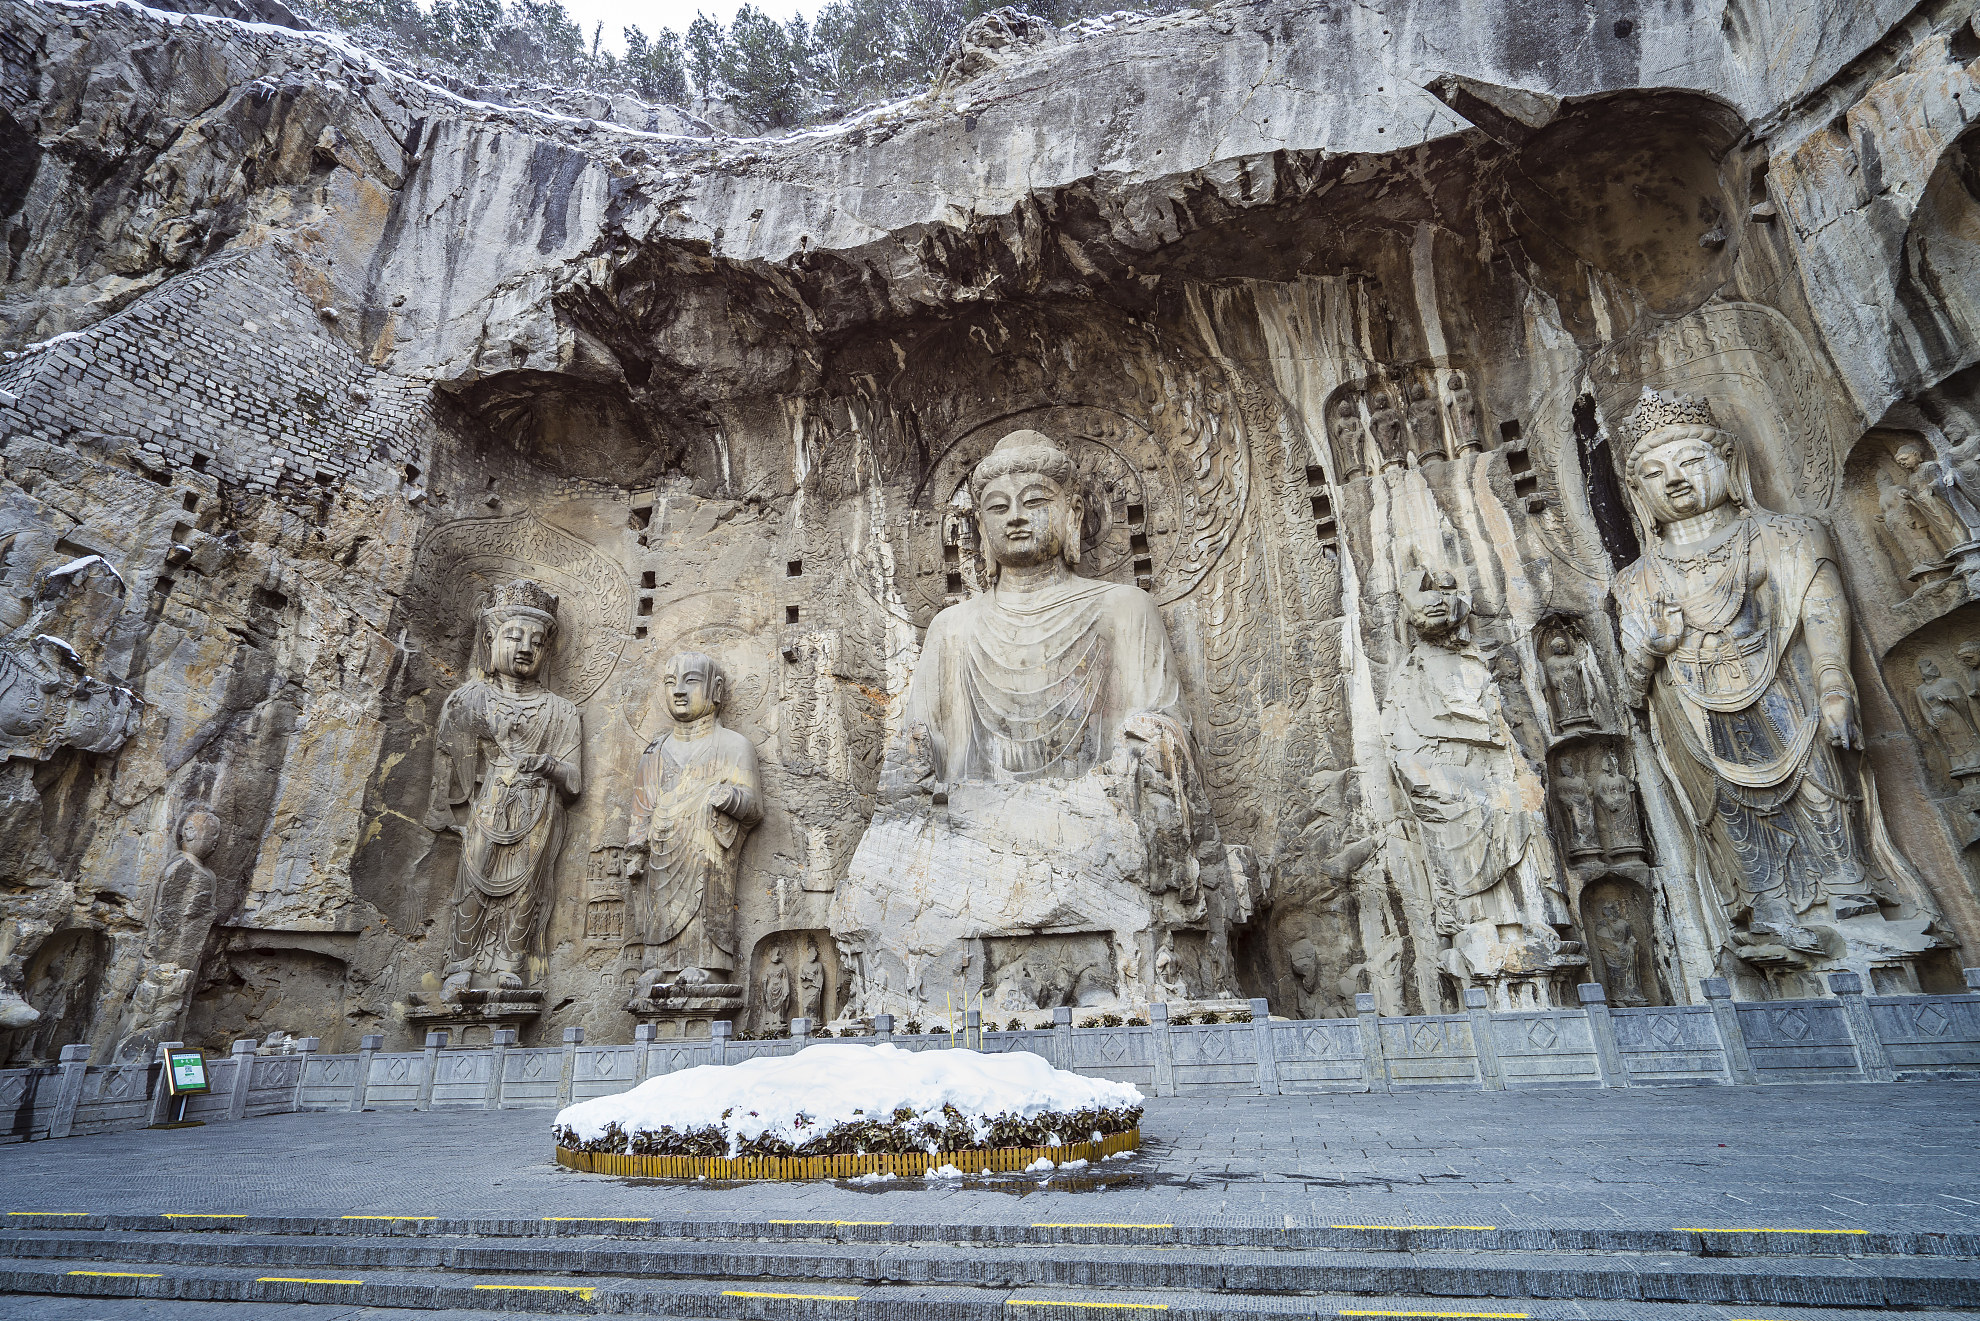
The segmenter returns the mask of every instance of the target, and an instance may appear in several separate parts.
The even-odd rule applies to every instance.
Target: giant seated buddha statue
[[[987,592],[939,612],[929,627],[880,776],[879,805],[831,906],[832,933],[860,977],[859,1011],[908,1013],[967,999],[998,1011],[1145,1003],[1187,985],[1195,998],[1235,993],[1224,930],[1249,914],[1248,883],[1221,843],[1199,778],[1178,673],[1163,620],[1152,599],[1136,587],[1082,578],[1076,572],[1083,505],[1074,461],[1045,434],[1022,430],[1005,437],[973,472],[968,487],[991,583]]]

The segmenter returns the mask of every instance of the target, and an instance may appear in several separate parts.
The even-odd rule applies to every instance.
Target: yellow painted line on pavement
[[[872,1221],[821,1219],[774,1219],[766,1222],[770,1224],[817,1224],[839,1226],[889,1226],[895,1222],[885,1221]]]
[[[1143,1310],[1169,1310],[1168,1305],[1112,1302],[1091,1302],[1048,1300],[1007,1300],[1005,1306],[1040,1306]]]
[[[359,1279],[327,1279],[295,1277],[258,1277],[256,1282],[285,1282],[311,1284],[337,1284],[358,1285],[364,1282]]]
[[[24,1211],[9,1211],[8,1216],[16,1216],[37,1217],[41,1216],[52,1217],[76,1217],[93,1215],[97,1213],[81,1212]]]
[[[162,1218],[173,1219],[244,1219],[248,1217],[243,1213],[163,1213]]]
[[[1037,1228],[1123,1228],[1146,1229],[1165,1229],[1174,1228],[1173,1224],[1163,1223],[1091,1222],[1034,1222],[1030,1227]]]
[[[557,1286],[509,1284],[482,1284],[473,1286],[476,1290],[493,1291],[545,1291],[575,1294],[582,1300],[589,1301],[594,1291],[594,1287]]]
[[[1339,1310],[1336,1315],[1345,1316],[1409,1318],[1465,1318],[1474,1319],[1483,1318],[1495,1321],[1526,1321],[1527,1313],[1433,1311],[1399,1311]]]
[[[1673,1232],[1728,1233],[1790,1233],[1836,1235],[1868,1235],[1870,1231],[1858,1229],[1819,1229],[1752,1227],[1725,1228],[1717,1227],[1674,1227]]]
[[[134,1278],[163,1278],[162,1274],[129,1272],[72,1270],[65,1274],[72,1276]]]
[[[723,1296],[793,1300],[830,1301],[858,1301],[859,1295],[816,1295],[768,1292],[724,1290]]]
[[[652,1217],[617,1217],[595,1216],[543,1216],[542,1220],[550,1222],[597,1222],[620,1223],[651,1223]]]
[[[1366,1230],[1388,1229],[1399,1230],[1444,1230],[1493,1231],[1497,1227],[1488,1225],[1425,1225],[1421,1224],[1399,1225],[1377,1224],[1333,1224],[1328,1227],[1339,1229]]]

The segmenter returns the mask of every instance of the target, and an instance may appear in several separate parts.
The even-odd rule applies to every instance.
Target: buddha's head
[[[726,695],[725,679],[715,661],[704,653],[688,651],[676,654],[668,662],[663,673],[663,686],[670,716],[679,723],[693,722],[718,710]]]
[[[179,828],[179,841],[182,851],[192,858],[202,861],[211,854],[219,839],[221,823],[218,817],[202,805],[195,805],[182,816]]]
[[[1626,466],[1629,482],[1645,514],[1659,526],[1706,513],[1729,502],[1744,503],[1734,471],[1734,437],[1717,426],[1708,402],[1683,395],[1665,397],[1646,389],[1640,405],[1624,426],[1632,441]]]
[[[1969,640],[1962,643],[1956,650],[1956,654],[1962,664],[1971,669],[1980,669],[1980,640]]]
[[[489,672],[525,680],[539,678],[548,658],[550,645],[556,634],[559,598],[536,582],[522,579],[495,587],[483,616]]]
[[[993,578],[1004,565],[1025,568],[1061,561],[1070,569],[1078,564],[1084,507],[1076,466],[1070,456],[1043,433],[1023,429],[1005,436],[971,474],[970,491],[983,543],[983,551]]]
[[[1922,678],[1926,680],[1936,680],[1942,677],[1939,669],[1935,662],[1929,657],[1920,657],[1917,662],[1917,667]]]
[[[1402,604],[1411,625],[1420,636],[1433,641],[1442,641],[1461,636],[1463,625],[1469,613],[1469,602],[1452,573],[1439,569],[1416,569],[1405,575],[1400,593]]]
[[[1895,461],[1908,472],[1914,471],[1925,461],[1925,448],[1917,442],[1906,442],[1898,447],[1894,454]]]

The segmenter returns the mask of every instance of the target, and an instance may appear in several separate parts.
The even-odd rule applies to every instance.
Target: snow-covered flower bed
[[[739,1156],[815,1156],[1061,1146],[1134,1130],[1141,1119],[1143,1095],[1134,1087],[1056,1069],[1038,1055],[1021,1052],[986,1054],[965,1050],[905,1051],[891,1045],[818,1044],[790,1056],[754,1058],[733,1066],[701,1066],[649,1080],[628,1092],[577,1103],[559,1112],[553,1129],[559,1146],[576,1151],[640,1155]]]

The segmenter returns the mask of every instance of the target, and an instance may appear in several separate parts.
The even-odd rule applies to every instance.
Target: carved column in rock
[[[1648,708],[1651,733],[1676,793],[1706,842],[1710,873],[1729,882],[1724,904],[1737,956],[1761,968],[1836,966],[1847,962],[1910,957],[1938,945],[1921,883],[1886,831],[1861,748],[1860,716],[1849,659],[1850,611],[1826,528],[1811,518],[1769,512],[1755,503],[1734,436],[1720,429],[1706,400],[1646,393],[1625,429],[1631,441],[1625,471],[1644,523],[1657,530],[1641,558],[1622,572],[1616,586],[1631,703]]]
[[[460,832],[462,852],[451,902],[449,946],[443,973],[442,1000],[457,1003],[469,989],[521,990],[526,966],[548,914],[557,861],[564,842],[566,805],[582,791],[580,714],[574,704],[545,686],[544,672],[557,624],[558,597],[534,581],[518,580],[495,588],[480,623],[479,675],[449,695],[440,713],[435,739],[433,793],[426,819],[429,829]]]

